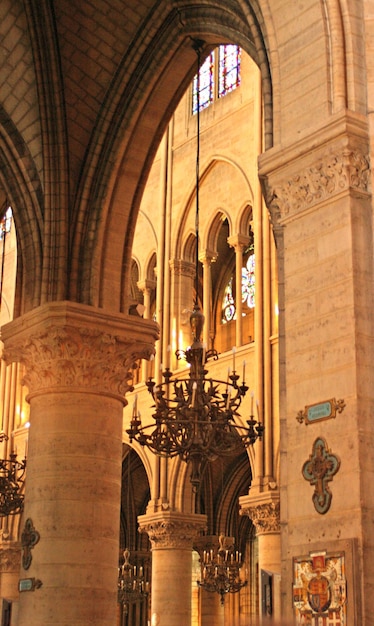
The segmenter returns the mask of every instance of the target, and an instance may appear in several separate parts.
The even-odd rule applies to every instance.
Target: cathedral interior
[[[374,10],[369,0],[186,0],[2,0],[0,7],[0,247],[1,257],[0,302],[0,582],[1,626],[352,626],[371,626],[374,622],[372,555],[374,551],[374,433],[373,208],[370,161],[374,103]]]

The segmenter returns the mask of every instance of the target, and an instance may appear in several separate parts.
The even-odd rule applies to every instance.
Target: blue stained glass
[[[204,109],[212,103],[214,98],[214,53],[212,52],[205,60],[200,69],[199,76],[199,100],[200,110]],[[194,115],[197,111],[197,75],[194,76],[193,83],[192,111]]]
[[[218,96],[221,97],[234,90],[240,83],[240,64],[241,58],[240,51],[240,47],[235,45],[222,45],[219,49],[219,75]]]

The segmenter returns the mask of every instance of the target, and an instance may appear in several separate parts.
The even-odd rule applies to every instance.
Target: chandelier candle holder
[[[24,501],[24,496],[21,492],[23,487],[26,464],[26,457],[21,461],[17,461],[17,453],[13,450],[7,459],[0,459],[0,517],[6,517],[10,515],[15,515],[22,512]],[[0,442],[8,441],[9,437],[3,432],[0,435]]]
[[[219,547],[217,551],[212,550],[204,550],[203,555],[203,561],[201,567],[201,581],[197,581],[198,586],[209,592],[214,592],[220,595],[222,606],[224,603],[226,593],[238,593],[240,589],[246,585],[248,581],[240,579],[240,571],[242,567],[242,556],[239,551],[235,551],[231,538],[219,535]]]
[[[123,553],[124,561],[121,567],[119,567],[118,584],[118,602],[123,605],[127,612],[130,604],[143,601],[149,596],[149,583],[145,578],[143,566],[138,567],[130,563],[130,551],[126,548]]]
[[[209,358],[218,359],[217,351],[206,351],[200,339],[204,321],[204,316],[198,308],[191,313],[190,322],[194,340],[192,346],[185,351],[179,350],[175,353],[178,359],[185,359],[190,366],[189,377],[179,379],[167,366],[162,373],[163,381],[158,384],[150,377],[146,383],[148,390],[154,401],[153,422],[143,426],[135,399],[130,427],[127,431],[130,443],[134,440],[157,455],[171,458],[178,456],[184,461],[191,464],[191,481],[196,490],[200,483],[203,461],[212,461],[222,455],[229,456],[239,452],[244,448],[254,444],[257,439],[261,439],[264,427],[253,415],[253,395],[251,405],[251,414],[245,425],[238,423],[239,408],[249,389],[244,379],[240,382],[234,364],[233,371],[229,370],[226,381],[209,378],[205,365]]]

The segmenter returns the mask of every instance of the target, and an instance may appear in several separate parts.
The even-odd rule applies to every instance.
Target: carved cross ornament
[[[326,514],[331,505],[332,495],[328,485],[338,471],[340,466],[340,459],[330,451],[324,438],[318,437],[314,442],[311,454],[308,461],[304,463],[302,470],[303,477],[315,488],[312,498],[314,506],[317,512],[321,514]]]
[[[32,555],[31,551],[34,546],[39,542],[40,538],[40,534],[35,528],[31,519],[29,518],[25,521],[25,526],[21,536],[21,540],[23,552],[22,557],[22,565],[25,570],[29,569],[32,561]]]

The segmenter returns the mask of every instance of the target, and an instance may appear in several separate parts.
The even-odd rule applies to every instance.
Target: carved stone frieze
[[[147,532],[152,545],[152,549],[163,548],[192,549],[195,540],[198,533],[206,529],[206,516],[202,515],[185,515],[172,514],[164,516],[151,516],[147,521],[147,516],[142,516],[138,519],[140,532]]]
[[[21,547],[16,545],[11,546],[0,546],[0,573],[18,572],[20,568],[21,554]]]
[[[286,180],[275,185],[267,190],[267,204],[272,214],[273,220],[282,220],[288,216],[302,211],[307,208],[319,203],[345,190],[352,189],[362,192],[368,192],[370,168],[369,156],[358,150],[345,149],[335,154],[328,154],[313,164],[301,170]]]
[[[257,535],[278,532],[280,532],[280,501],[271,501],[269,502],[265,502],[258,504],[254,504],[248,507],[242,507],[240,511],[241,515],[247,515],[252,521],[256,529]]]

